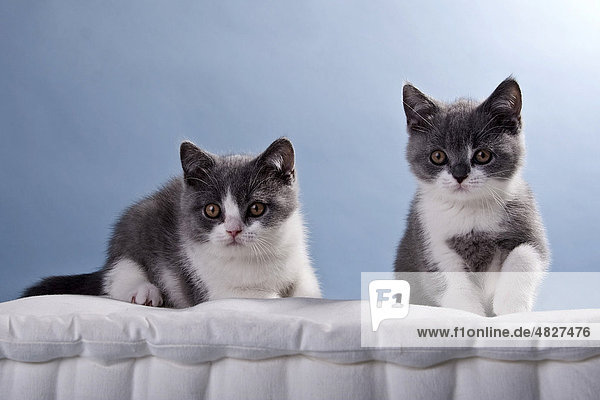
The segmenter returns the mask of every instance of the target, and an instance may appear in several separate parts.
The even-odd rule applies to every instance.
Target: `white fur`
[[[160,277],[161,286],[165,289],[165,292],[169,294],[169,299],[175,308],[186,308],[192,306],[185,294],[183,289],[181,285],[181,280],[170,270],[165,268],[161,270]]]
[[[264,229],[258,218],[246,227],[243,223],[240,210],[229,192],[223,202],[222,208],[225,218],[224,223],[217,225],[210,234],[208,243],[188,242],[185,249],[191,265],[191,272],[200,285],[204,285],[208,290],[209,300],[234,297],[253,298],[277,298],[284,292],[292,296],[321,298],[321,293],[318,281],[312,267],[306,250],[304,226],[300,213],[295,211],[277,230]],[[147,275],[139,265],[130,259],[122,259],[113,265],[104,277],[104,291],[112,298],[133,303],[159,306],[164,303],[159,289],[149,282]],[[192,306],[187,298],[177,276],[167,268],[162,268],[158,279],[161,286],[169,295],[170,300],[177,309]],[[234,239],[227,230],[241,231]]]
[[[538,251],[530,245],[523,244],[518,246],[509,253],[502,266],[503,273],[498,277],[495,294],[493,300],[493,310],[496,315],[500,315],[510,313],[531,311],[535,298],[536,290],[545,274],[546,264],[541,258]]]
[[[112,267],[106,274],[104,278],[104,290],[111,298],[132,303],[150,305],[157,307],[163,304],[163,300],[158,288],[149,282],[146,274],[137,263],[129,259],[122,259],[115,263]]]
[[[437,297],[441,306],[461,309],[485,316],[486,303],[493,302],[493,309],[496,314],[531,310],[535,291],[541,279],[537,275],[523,274],[519,276],[493,273],[499,271],[541,272],[546,268],[539,254],[533,247],[527,245],[517,246],[502,263],[499,252],[495,254],[485,278],[480,280],[479,286],[473,278],[473,273],[466,273],[463,259],[448,245],[447,240],[458,235],[463,235],[473,232],[491,232],[498,231],[506,211],[501,204],[524,189],[524,185],[519,175],[510,181],[487,178],[475,168],[461,186],[447,171],[442,172],[434,183],[420,182],[417,205],[418,216],[423,226],[427,244],[429,262],[437,266],[445,279],[446,291]],[[429,296],[436,297],[434,293]]]
[[[258,219],[244,229],[236,238],[241,244],[233,245],[231,236],[227,233],[223,224],[216,227],[211,233],[208,243],[186,243],[186,251],[192,266],[192,271],[198,281],[207,286],[209,299],[236,297],[257,298],[271,298],[278,297],[290,287],[295,288],[291,296],[321,297],[320,289],[306,251],[304,227],[300,213],[295,211],[277,230],[264,229]],[[231,207],[238,207],[231,201],[224,201],[226,220],[228,210],[234,217],[239,210],[231,211]]]
[[[224,224],[218,226],[217,229],[222,228],[219,232],[224,232],[227,241],[231,239],[227,231],[242,230],[243,226],[243,222],[241,217],[241,213],[238,206],[235,202],[230,192],[228,191],[225,198],[223,202],[223,211],[225,215],[225,219]],[[242,238],[240,237],[238,240]]]

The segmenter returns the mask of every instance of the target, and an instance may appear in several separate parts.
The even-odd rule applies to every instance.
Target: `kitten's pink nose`
[[[231,238],[235,238],[241,231],[242,230],[227,230],[227,233],[231,235],[233,237]]]
[[[236,215],[226,215],[224,223],[224,228],[229,235],[234,239],[241,232],[243,228],[243,224],[240,218]]]

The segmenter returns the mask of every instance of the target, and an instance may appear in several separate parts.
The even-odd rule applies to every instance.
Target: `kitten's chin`
[[[216,258],[225,259],[235,259],[246,258],[253,252],[250,245],[239,242],[208,242],[203,245],[204,249],[210,254]]]
[[[480,187],[476,187],[461,185],[457,185],[453,187],[446,190],[449,192],[449,193],[460,198],[466,198],[464,199],[473,198],[478,198],[485,197],[486,193],[487,192]]]
[[[244,251],[242,250],[247,249],[250,247],[247,243],[237,240],[232,240],[223,243],[219,243],[219,246],[227,250],[236,251]]]
[[[216,250],[232,256],[244,256],[255,253],[257,250],[257,245],[252,241],[248,241],[236,240],[234,241],[221,242],[217,243],[212,243],[212,247]]]
[[[461,186],[456,188],[450,189],[445,190],[447,197],[455,201],[467,201],[479,199],[485,196],[481,193],[477,193],[480,191],[476,190],[467,188]]]
[[[425,183],[421,185],[423,192],[433,197],[444,201],[461,202],[479,201],[488,197],[490,197],[490,193],[483,188],[464,185],[444,185]]]

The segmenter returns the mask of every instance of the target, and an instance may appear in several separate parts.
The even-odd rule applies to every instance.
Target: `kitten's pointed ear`
[[[406,83],[403,87],[403,103],[407,121],[407,125],[409,133],[418,132],[422,132],[424,127],[426,129],[431,126],[430,118],[437,112],[438,108],[434,101],[410,83]]]
[[[507,129],[514,129],[519,130],[521,119],[522,97],[520,87],[514,78],[510,77],[501,83],[494,91],[479,107],[485,112],[490,114],[498,119],[498,123],[507,127]]]
[[[203,179],[202,177],[207,174],[210,169],[214,166],[215,160],[213,155],[201,149],[189,141],[183,141],[180,147],[180,155],[185,181],[188,185],[197,186]]]
[[[284,137],[283,137],[276,140],[261,154],[256,159],[258,164],[262,165],[266,165],[268,170],[275,173],[289,183],[293,181],[295,177],[295,155],[293,146],[290,140]]]

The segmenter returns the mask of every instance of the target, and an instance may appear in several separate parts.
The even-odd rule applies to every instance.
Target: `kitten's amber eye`
[[[478,164],[486,164],[490,162],[492,157],[492,153],[488,150],[483,149],[476,151],[476,152],[474,156],[474,162]]]
[[[261,216],[264,212],[266,207],[263,203],[257,202],[251,204],[249,208],[249,212],[251,216],[256,217]]]
[[[209,218],[218,218],[221,213],[221,211],[220,207],[216,204],[213,203],[206,205],[204,209],[205,215]]]
[[[437,150],[432,152],[430,156],[430,160],[435,164],[438,165],[442,165],[446,163],[447,162],[447,158],[446,154],[442,151],[441,150]]]

